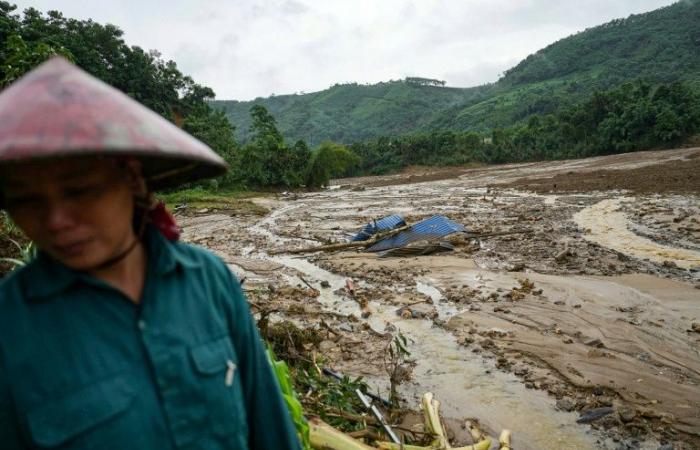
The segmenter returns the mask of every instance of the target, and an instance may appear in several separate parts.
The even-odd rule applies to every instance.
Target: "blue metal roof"
[[[392,215],[372,222],[367,224],[357,235],[353,237],[351,241],[365,241],[375,234],[380,231],[385,231],[401,227],[406,225],[404,219],[398,215]]]
[[[454,222],[441,215],[436,215],[415,224],[408,229],[378,242],[367,249],[370,252],[376,252],[398,247],[402,247],[412,242],[423,240],[438,239],[456,232],[466,232],[467,230],[464,226]]]

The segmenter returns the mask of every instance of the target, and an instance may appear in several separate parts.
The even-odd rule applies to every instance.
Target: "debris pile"
[[[289,249],[271,252],[272,254],[287,253],[308,253],[320,251],[336,251],[354,248],[363,249],[368,252],[381,252],[379,257],[425,255],[438,252],[454,250],[454,245],[441,239],[456,233],[467,233],[467,229],[462,225],[456,223],[441,215],[436,215],[409,226],[400,215],[392,215],[367,223],[349,242],[294,249]]]
[[[421,405],[423,424],[414,423],[418,413],[401,407],[398,399],[397,386],[410,379],[414,364],[407,347],[408,342],[399,331],[385,346],[384,365],[391,385],[389,398],[385,399],[373,393],[361,377],[353,379],[322,365],[327,363],[317,352],[323,348],[325,330],[333,327],[316,329],[310,328],[303,329],[288,321],[283,321],[261,327],[262,335],[269,344],[272,358],[279,354],[280,361],[274,363],[283,366],[282,375],[291,386],[288,390],[301,406],[305,418],[303,428],[308,424],[308,443],[312,449],[334,450],[377,449],[437,450],[450,448],[488,450],[494,440],[483,432],[476,421],[470,420],[462,425],[469,433],[473,442],[465,447],[464,436],[455,439],[455,430],[450,429],[451,424],[446,425],[439,413],[440,403],[431,393],[423,394]],[[510,431],[504,430],[499,441],[501,449],[510,449]]]

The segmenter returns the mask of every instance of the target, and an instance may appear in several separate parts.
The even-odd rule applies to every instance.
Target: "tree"
[[[344,175],[347,172],[360,163],[360,158],[345,146],[328,141],[326,141],[313,151],[309,164],[306,177],[306,183],[307,187],[320,187],[327,186],[331,178]]]
[[[250,111],[252,122],[250,129],[252,136],[251,141],[242,148],[238,162],[238,177],[244,185],[256,187],[278,187],[291,188],[301,186],[310,156],[309,148],[304,141],[297,141],[293,147],[286,146],[284,139],[278,129],[274,117],[263,107],[255,104]]]
[[[0,88],[7,86],[19,78],[34,67],[40,64],[55,55],[59,54],[71,60],[74,58],[69,51],[62,47],[56,48],[42,42],[26,43],[20,35],[12,34],[7,38],[3,52],[3,59],[0,65]]]

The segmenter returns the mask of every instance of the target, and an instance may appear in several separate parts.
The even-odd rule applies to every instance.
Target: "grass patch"
[[[29,250],[29,240],[16,225],[14,225],[5,211],[0,211],[0,278],[18,266],[3,258],[23,260],[29,257],[29,254],[23,254],[23,250]]]
[[[206,209],[229,210],[233,210],[238,212],[259,215],[263,215],[267,213],[267,209],[252,202],[251,198],[266,196],[271,194],[249,191],[211,191],[200,187],[166,193],[157,196],[165,202],[167,207],[171,210],[184,206],[188,209],[193,210]]]

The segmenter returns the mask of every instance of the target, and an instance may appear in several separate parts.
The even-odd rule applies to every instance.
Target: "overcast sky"
[[[144,0],[24,0],[15,2],[20,10],[32,6],[42,11],[56,9],[71,17],[115,24],[124,30],[127,43],[160,51],[166,59],[175,59],[181,71],[215,90],[219,99],[249,100],[255,97],[322,90],[336,83],[348,82],[373,83],[414,75],[445,80],[449,86],[469,87],[497,80],[501,73],[531,53],[563,37],[610,20],[672,4],[672,0],[287,0],[170,0],[166,1]]]

